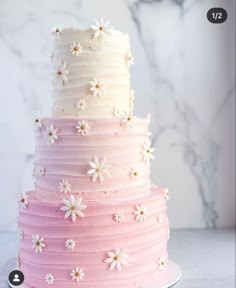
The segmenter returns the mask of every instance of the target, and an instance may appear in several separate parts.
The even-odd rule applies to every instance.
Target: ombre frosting
[[[134,94],[130,88],[129,71],[132,60],[128,36],[111,28],[108,23],[102,20],[86,30],[68,28],[54,30],[54,41],[52,59],[54,68],[52,117],[44,117],[39,114],[34,119],[36,131],[36,144],[33,176],[34,180],[34,190],[22,194],[19,201],[19,214],[18,223],[20,234],[18,261],[18,268],[25,274],[24,288],[42,288],[46,287],[65,288],[79,287],[84,288],[142,288],[155,282],[156,285],[166,277],[168,260],[167,245],[169,234],[169,224],[166,212],[166,201],[168,190],[150,184],[150,161],[154,158],[148,125],[150,121],[149,117],[145,119],[137,118],[132,115]]]

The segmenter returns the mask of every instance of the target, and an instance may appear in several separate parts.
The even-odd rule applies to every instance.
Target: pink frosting
[[[39,169],[45,169],[45,173],[43,176],[35,174],[35,191],[40,195],[52,193],[53,195],[57,194],[59,182],[63,179],[68,180],[71,185],[71,192],[83,195],[86,199],[98,197],[103,198],[126,197],[133,194],[142,193],[147,193],[150,188],[150,167],[149,163],[143,160],[143,144],[149,140],[148,119],[137,119],[134,127],[130,128],[125,126],[119,118],[101,119],[81,118],[75,117],[61,118],[51,117],[43,119],[44,128],[53,125],[57,130],[58,138],[54,144],[48,144],[45,140],[45,128],[36,140],[36,148],[35,171]],[[109,171],[113,176],[107,177],[104,182],[91,182],[91,176],[86,174],[90,168],[89,161],[93,160],[94,155],[99,158],[105,157],[107,165],[109,165]],[[83,120],[88,122],[90,128],[87,135],[83,136],[79,134],[76,128],[77,123]],[[131,181],[130,176],[130,168],[137,168],[140,175],[135,181]]]
[[[20,243],[19,255],[21,260],[21,269],[25,276],[25,287],[47,287],[45,280],[46,274],[51,273],[55,276],[55,282],[50,286],[59,288],[72,287],[92,288],[107,287],[120,287],[124,288],[141,287],[155,278],[165,277],[165,272],[159,272],[158,258],[162,257],[167,258],[167,249],[168,219],[166,215],[166,203],[163,189],[156,188],[147,196],[138,196],[127,199],[114,200],[110,199],[98,200],[83,200],[87,207],[84,211],[85,218],[77,218],[74,223],[70,218],[64,219],[64,212],[59,209],[64,205],[59,197],[55,199],[51,198],[43,199],[35,192],[28,192],[28,205],[26,209],[21,209],[19,215],[19,227],[24,236]],[[108,257],[107,253],[117,248],[127,249],[128,256],[128,266],[123,266],[121,271],[109,270],[109,265],[103,261]],[[41,253],[35,253],[32,244],[32,237],[35,233],[45,238],[46,246]],[[135,209],[141,203],[147,206],[149,212],[145,221],[139,223],[135,218]],[[81,268],[85,274],[84,279],[78,283],[71,279],[70,272],[77,267]],[[67,250],[64,243],[68,239],[73,239],[76,243],[74,250]],[[114,214],[119,211],[125,215],[121,224],[114,221]],[[64,198],[68,199],[70,195],[64,195]],[[163,221],[158,218],[161,213]]]

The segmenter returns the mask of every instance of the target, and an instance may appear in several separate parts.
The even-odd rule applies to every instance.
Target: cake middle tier
[[[150,134],[148,129],[149,119],[121,119],[117,118],[103,119],[89,119],[73,117],[67,118],[58,118],[50,117],[43,120],[43,125],[36,140],[35,167],[34,171],[35,183],[35,190],[38,194],[53,193],[57,196],[62,197],[64,193],[71,193],[82,194],[84,199],[127,197],[141,193],[150,193],[150,166],[149,159],[152,157],[150,143]]]

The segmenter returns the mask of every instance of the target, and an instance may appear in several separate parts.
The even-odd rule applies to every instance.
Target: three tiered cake
[[[169,233],[169,226],[166,211],[166,201],[168,190],[152,186],[150,180],[150,161],[153,157],[153,149],[150,144],[149,119],[142,119],[132,116],[134,94],[130,87],[130,65],[134,62],[131,55],[128,36],[111,28],[108,23],[101,20],[89,29],[83,30],[68,28],[54,30],[55,38],[52,59],[54,68],[52,117],[43,117],[39,115],[35,116],[36,138],[35,165],[34,173],[35,181],[34,190],[24,193],[20,198],[19,227],[21,238],[19,248],[18,264],[25,276],[25,287],[36,288],[50,287],[65,288],[75,287],[90,288],[117,287],[122,288],[141,287],[165,277],[167,262],[167,241]]]

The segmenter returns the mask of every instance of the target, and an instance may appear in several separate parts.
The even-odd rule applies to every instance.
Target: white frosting
[[[67,28],[62,30],[59,36],[55,37],[53,48],[52,61],[55,68],[53,72],[56,76],[58,66],[62,63],[66,63],[66,69],[70,72],[66,75],[67,81],[62,81],[60,85],[53,83],[53,103],[52,112],[53,116],[98,116],[107,117],[114,116],[113,111],[116,109],[121,112],[131,113],[133,105],[133,98],[130,86],[130,80],[129,65],[127,62],[127,56],[130,52],[130,47],[128,35],[112,30],[111,35],[106,35],[105,39],[97,39],[93,37],[94,33],[93,29],[82,30]],[[93,96],[90,83],[95,77],[104,83],[104,95],[101,97]],[[72,43],[80,43],[82,47],[79,55],[73,55],[71,49]],[[86,101],[86,108],[82,110],[78,109],[76,105],[79,99]]]

